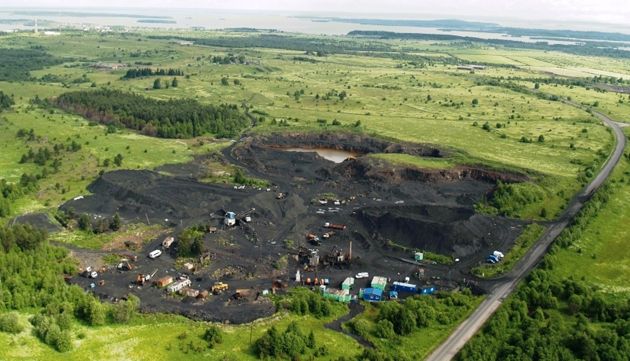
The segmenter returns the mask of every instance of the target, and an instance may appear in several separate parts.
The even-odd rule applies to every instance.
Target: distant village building
[[[472,65],[462,65],[458,66],[457,70],[465,70],[470,71],[481,70],[485,70],[486,68],[486,66],[479,65],[475,65],[471,64]]]
[[[96,69],[101,70],[116,70],[121,69],[126,67],[126,65],[121,63],[109,63],[99,62],[95,64],[92,66]]]

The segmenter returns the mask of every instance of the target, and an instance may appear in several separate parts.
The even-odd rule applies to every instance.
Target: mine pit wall
[[[450,169],[426,169],[407,167],[403,166],[397,167],[388,166],[386,161],[371,159],[360,158],[353,161],[346,161],[338,166],[336,169],[347,177],[357,177],[371,179],[379,182],[390,183],[398,183],[402,181],[413,181],[433,183],[458,181],[465,180],[475,180],[495,184],[499,181],[508,183],[521,182],[528,180],[527,176],[515,173],[502,173],[479,168],[460,166]]]
[[[247,138],[244,144],[263,145],[275,148],[303,147],[308,148],[324,148],[349,151],[350,152],[362,154],[377,153],[401,153],[418,156],[431,157],[443,157],[448,155],[448,153],[432,145],[418,144],[399,142],[392,142],[360,134],[346,133],[334,133],[330,132],[318,133],[296,133],[289,132],[285,133],[275,133]]]

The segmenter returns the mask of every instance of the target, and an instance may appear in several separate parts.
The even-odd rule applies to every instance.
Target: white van
[[[357,274],[356,274],[355,278],[357,279],[368,278],[369,276],[368,272],[361,272]]]
[[[162,251],[160,250],[155,250],[151,252],[150,251],[149,256],[148,254],[149,258],[154,259],[158,257],[162,254]]]

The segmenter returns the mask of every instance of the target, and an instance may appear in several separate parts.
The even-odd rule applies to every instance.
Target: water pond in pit
[[[304,148],[294,147],[292,148],[284,148],[283,151],[296,152],[315,152],[321,157],[327,160],[331,161],[335,163],[341,163],[348,158],[357,156],[358,154],[353,152],[342,150],[326,148]]]

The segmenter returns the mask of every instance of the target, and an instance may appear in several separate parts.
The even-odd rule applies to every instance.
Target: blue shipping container
[[[415,293],[417,290],[417,286],[413,284],[398,282],[393,282],[391,289],[398,292],[404,292]]]
[[[363,297],[365,301],[373,302],[375,301],[379,301],[381,300],[383,291],[379,289],[375,288],[366,288],[363,292]]]

